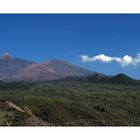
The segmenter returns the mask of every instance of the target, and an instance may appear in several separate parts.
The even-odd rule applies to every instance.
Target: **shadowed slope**
[[[19,75],[19,73],[30,65],[34,63],[34,62],[26,60],[25,60],[19,58],[15,58],[8,54],[4,54],[4,55],[0,57],[0,80],[10,79],[15,78],[18,73]]]

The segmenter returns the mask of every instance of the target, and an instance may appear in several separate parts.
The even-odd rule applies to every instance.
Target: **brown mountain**
[[[6,81],[11,81],[15,80],[22,81],[43,81],[60,79],[65,77],[72,76],[85,76],[89,75],[94,74],[94,72],[75,66],[65,61],[57,60],[53,60],[41,63],[36,63],[32,61],[24,60],[25,59],[16,58],[8,54],[5,54],[0,57],[0,80]]]
[[[94,72],[87,70],[71,64],[65,61],[57,60],[50,60],[52,61],[48,61],[43,63],[38,64],[34,64],[30,66],[26,69],[20,73],[20,76],[19,74],[17,78],[18,80],[33,81],[39,81],[54,80],[59,79],[70,76],[85,76],[89,75],[94,74]]]
[[[12,56],[6,53],[0,57],[0,80],[10,79],[15,78],[15,76],[28,67],[29,65],[34,64],[34,62],[25,60],[19,58],[15,58]]]

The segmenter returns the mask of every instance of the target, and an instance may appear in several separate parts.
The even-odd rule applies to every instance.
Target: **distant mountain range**
[[[133,79],[130,77],[124,74],[119,74],[115,76],[109,76],[105,75],[92,71],[85,69],[79,67],[69,63],[65,61],[59,60],[52,60],[40,63],[38,63],[31,61],[18,58],[16,58],[8,54],[5,54],[0,57],[0,81],[30,81],[34,82],[39,81],[65,81],[70,82],[68,81],[85,82],[105,83],[120,84],[132,84],[130,85],[136,84],[140,84],[140,81],[138,80]]]
[[[41,63],[37,63],[32,61],[25,60],[18,58],[16,58],[8,54],[5,54],[0,57],[0,80],[7,81],[42,81],[55,80],[70,76],[74,76],[79,77],[87,76],[96,73],[89,70],[87,70],[71,64],[65,61],[57,60],[52,60],[45,62]]]

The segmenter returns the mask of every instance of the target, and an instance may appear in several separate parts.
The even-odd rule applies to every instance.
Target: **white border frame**
[[[0,13],[55,13],[108,13],[140,13],[140,1],[138,0],[68,0],[15,0],[0,0]],[[117,140],[140,140],[139,127],[84,127],[35,127],[21,127],[7,128],[1,127],[0,130],[0,138],[6,140],[24,140],[28,139],[33,140],[53,139],[62,140]]]
[[[0,0],[0,13],[140,13],[140,1],[138,0]]]

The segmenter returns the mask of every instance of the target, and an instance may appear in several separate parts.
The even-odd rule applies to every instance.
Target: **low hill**
[[[67,77],[57,81],[66,82],[80,82],[95,83],[105,83],[114,84],[129,85],[140,85],[140,81],[138,80],[136,80],[124,74],[119,74],[115,76],[109,76],[98,73],[95,74],[83,77]]]
[[[78,80],[79,81],[88,82],[92,82],[105,83],[118,84],[122,84],[126,85],[124,84],[135,85],[140,85],[140,82],[139,81],[132,78],[124,74],[119,74],[115,76],[108,76],[100,74],[96,74],[94,75],[85,77]]]
[[[133,85],[137,84],[135,85],[140,84],[140,82],[139,81],[132,78],[124,74],[119,74],[115,76],[110,78],[110,82],[113,83],[120,84],[118,83],[124,84],[128,84]]]

